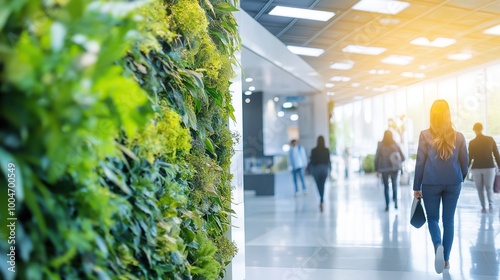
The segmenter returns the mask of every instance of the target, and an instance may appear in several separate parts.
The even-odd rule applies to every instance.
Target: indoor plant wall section
[[[35,279],[214,279],[223,277],[224,267],[235,254],[235,246],[224,235],[229,228],[231,177],[229,168],[233,139],[226,126],[234,110],[230,107],[229,81],[239,41],[233,16],[234,7],[225,1],[205,1],[99,2],[72,0],[63,2],[18,1],[2,5],[6,10],[6,21],[0,21],[0,80],[0,117],[2,121],[0,155],[2,165],[13,162],[17,185],[14,215],[18,218],[16,226],[16,269],[18,278]],[[0,230],[2,253],[8,249],[7,230]],[[3,278],[14,278],[2,260]],[[8,170],[2,166],[2,181],[8,177]],[[7,190],[3,189],[0,199],[7,201]],[[7,208],[2,207],[2,218],[10,215]]]

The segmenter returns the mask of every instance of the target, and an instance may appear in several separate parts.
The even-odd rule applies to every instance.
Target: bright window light
[[[251,77],[247,78],[244,80],[247,82],[252,82],[253,80],[253,78],[249,78]]]
[[[279,118],[280,116],[280,118],[284,116],[286,114],[282,111],[279,111],[277,114]]]
[[[388,14],[393,14],[391,15],[397,14],[406,8],[410,5],[410,3],[401,1],[381,0],[362,0],[352,7],[352,9],[357,10],[379,13]]]
[[[324,51],[323,49],[313,48],[304,47],[292,46],[287,46],[288,49],[293,53],[299,55],[312,56],[317,57],[324,53]]]
[[[500,35],[500,25],[496,25],[498,26],[495,26],[484,31],[483,32],[483,33],[493,35]]]
[[[251,95],[252,93],[252,91],[245,91],[245,93],[243,94],[247,95]]]
[[[290,120],[295,121],[297,121],[299,118],[300,117],[296,114],[292,114],[290,117]]]
[[[414,58],[415,57],[408,56],[392,55],[387,57],[382,60],[383,63],[399,65],[406,65],[412,62]]]
[[[341,61],[343,62],[339,62],[331,64],[330,67],[331,69],[344,70],[348,70],[352,68],[354,64],[354,62],[352,61]]]
[[[286,102],[282,104],[283,108],[292,108],[293,106],[294,105],[290,102]]]
[[[362,54],[371,55],[378,55],[386,51],[386,48],[378,47],[373,47],[357,45],[349,45],[343,48],[344,53],[345,52]]]
[[[331,83],[326,83],[325,86],[327,88],[333,88],[335,85]]]
[[[426,46],[443,48],[451,45],[457,42],[455,39],[442,37],[438,37],[432,41],[424,37],[420,37],[411,41],[410,43],[415,45]]]
[[[269,15],[281,16],[288,17],[305,19],[321,21],[327,21],[335,15],[335,13],[331,12],[314,10],[288,7],[279,6],[274,7],[269,13]]]
[[[448,59],[455,60],[467,60],[471,58],[472,58],[472,54],[468,53],[459,53],[455,54],[452,54],[448,56]]]

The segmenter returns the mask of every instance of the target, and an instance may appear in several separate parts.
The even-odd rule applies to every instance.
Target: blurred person
[[[438,274],[445,270],[445,276],[449,271],[449,259],[454,237],[454,217],[458,199],[461,191],[461,185],[466,177],[468,170],[468,157],[466,143],[463,134],[455,130],[451,118],[449,105],[445,100],[439,99],[434,102],[430,110],[430,128],[422,131],[419,137],[413,188],[415,198],[423,199],[427,217],[428,226],[435,252],[435,269]],[[443,238],[439,225],[439,214],[442,201],[442,212]]]
[[[483,126],[481,123],[475,123],[473,127],[476,137],[470,141],[468,149],[469,151],[469,164],[471,171],[477,190],[482,209],[482,213],[486,213],[486,205],[484,192],[486,191],[490,211],[492,211],[494,202],[493,189],[494,180],[496,172],[495,161],[498,168],[500,165],[500,155],[496,143],[493,138],[482,134]]]
[[[307,165],[307,157],[305,149],[303,146],[299,145],[298,140],[294,139],[290,142],[291,147],[289,151],[288,162],[289,168],[292,172],[295,189],[295,196],[299,196],[299,189],[297,179],[298,176],[302,184],[303,192],[305,194],[307,193],[306,188],[304,177],[305,173],[305,169]]]
[[[398,207],[398,202],[397,198],[398,196],[399,174],[402,167],[402,163],[405,159],[405,158],[398,144],[394,140],[392,132],[389,130],[385,130],[383,138],[378,144],[374,161],[375,169],[379,178],[381,174],[384,187],[384,191],[386,206],[385,211],[388,211],[389,207],[389,178],[392,186],[392,196],[396,210]]]
[[[317,141],[316,147],[312,149],[311,153],[310,164],[310,173],[314,178],[316,183],[320,198],[320,203],[319,207],[321,212],[323,212],[324,192],[325,184],[326,180],[330,173],[331,169],[330,153],[329,149],[325,145],[325,141],[323,136],[318,136]]]

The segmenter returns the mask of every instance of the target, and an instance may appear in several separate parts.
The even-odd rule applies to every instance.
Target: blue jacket
[[[447,160],[442,160],[438,155],[436,150],[431,143],[432,138],[429,128],[420,133],[417,155],[414,180],[413,190],[421,190],[421,185],[457,185],[463,182],[468,172],[468,156],[466,142],[462,133],[458,132],[456,134],[455,145],[452,156]]]

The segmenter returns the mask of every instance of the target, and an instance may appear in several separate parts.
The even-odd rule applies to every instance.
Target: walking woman
[[[319,136],[317,139],[317,143],[316,147],[312,149],[311,153],[310,162],[310,172],[313,176],[315,180],[318,190],[320,197],[320,211],[323,212],[324,193],[325,183],[331,169],[330,154],[329,149],[325,147],[325,141],[323,136]]]
[[[495,165],[494,160],[496,160],[497,166],[500,167],[500,155],[496,143],[492,137],[483,135],[482,133],[483,127],[481,123],[474,123],[473,130],[477,136],[469,142],[469,162],[472,163],[471,168],[472,175],[477,189],[479,198],[482,208],[482,213],[486,213],[486,207],[484,191],[486,190],[489,206],[489,210],[492,211],[494,198],[493,195],[493,187],[495,175]]]
[[[399,178],[399,173],[402,168],[402,163],[405,159],[405,158],[398,144],[394,141],[392,132],[390,130],[386,130],[382,141],[378,145],[374,161],[375,169],[378,178],[381,173],[384,186],[384,191],[386,206],[385,211],[388,211],[389,207],[389,178],[392,186],[392,196],[396,209],[398,208],[398,204],[397,200],[398,192],[397,193]]]
[[[425,208],[427,215],[428,226],[435,252],[435,271],[440,274],[445,269],[449,269],[449,258],[454,236],[454,215],[462,184],[468,172],[468,157],[465,139],[462,133],[456,131],[451,121],[451,116],[448,103],[441,99],[434,102],[430,111],[430,128],[420,132],[416,163],[413,189],[415,198],[423,198]],[[443,237],[441,233],[439,223],[441,201],[443,205],[442,211]]]

